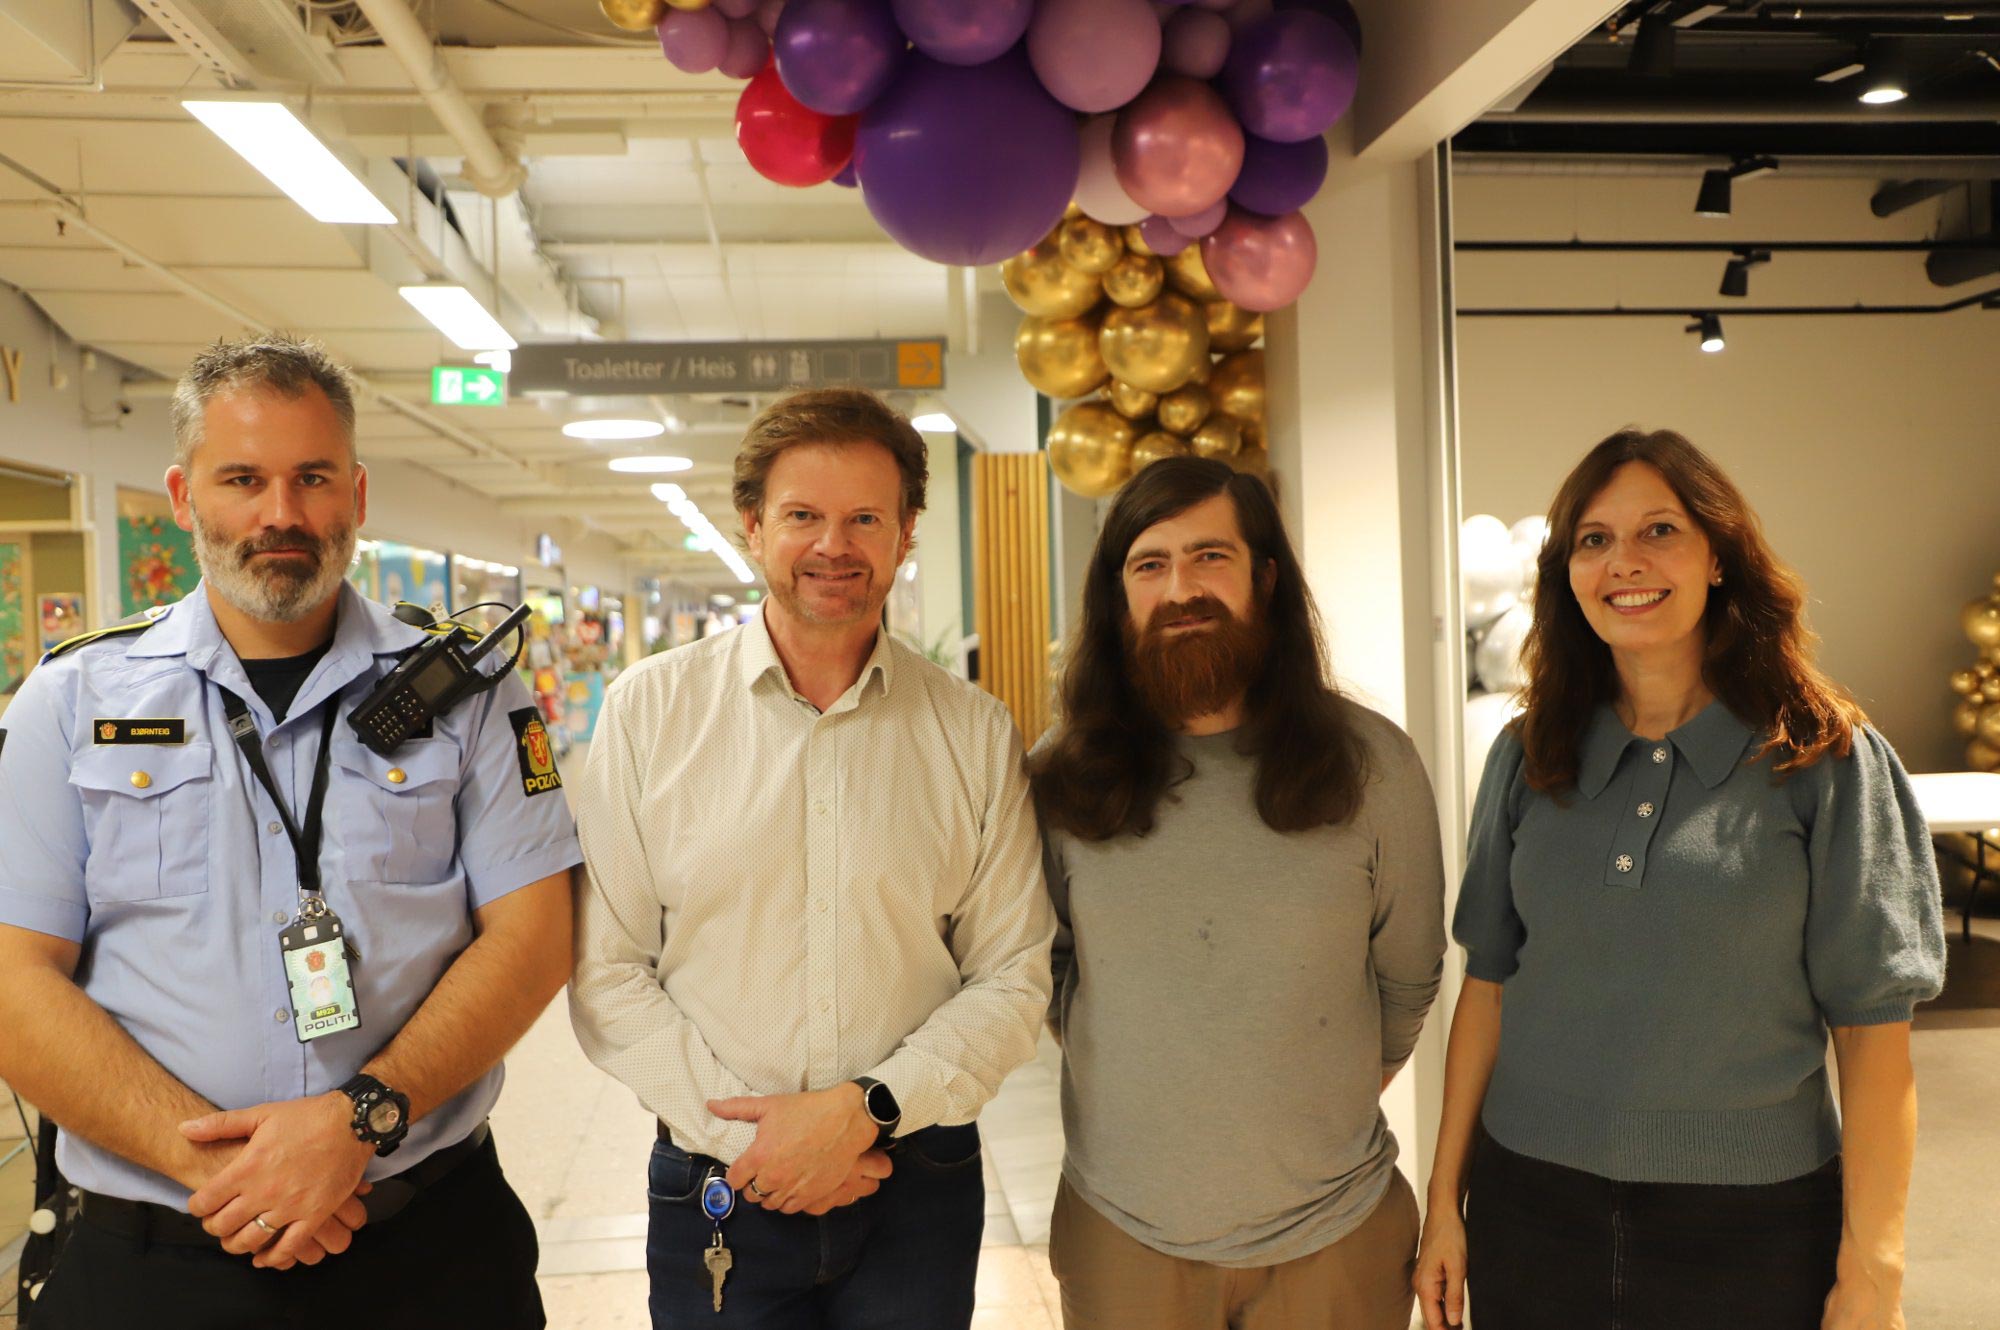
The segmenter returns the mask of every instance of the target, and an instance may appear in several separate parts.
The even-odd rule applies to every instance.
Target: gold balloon
[[[666,4],[672,8],[690,11],[708,8],[712,0],[665,0]]]
[[[1199,384],[1189,384],[1161,397],[1156,412],[1160,426],[1165,430],[1176,435],[1187,436],[1193,433],[1210,414],[1212,405],[1208,391]]]
[[[1068,399],[1085,396],[1102,384],[1109,375],[1098,349],[1099,321],[1094,315],[1055,320],[1029,316],[1022,321],[1013,344],[1022,375],[1037,390],[1053,398]]]
[[[1968,766],[1973,770],[1980,771],[2000,770],[2000,747],[1975,738],[1965,749]]]
[[[1217,410],[1241,421],[1263,423],[1266,405],[1265,394],[1264,353],[1260,349],[1248,349],[1225,356],[1216,366],[1208,386]]]
[[[1165,259],[1168,283],[1174,289],[1201,302],[1218,299],[1221,295],[1208,276],[1201,255],[1200,243],[1191,243],[1176,254]]]
[[[1961,622],[1966,636],[1977,646],[1984,650],[2000,647],[2000,597],[1988,599],[1984,598],[1971,601],[1963,608]]]
[[[1157,257],[1156,252],[1146,243],[1140,226],[1135,224],[1122,227],[1122,234],[1127,252],[1147,257]]]
[[[1128,252],[1102,275],[1103,292],[1115,303],[1126,308],[1136,308],[1149,304],[1162,293],[1165,277],[1160,259]]]
[[[1079,204],[1073,201],[1065,210],[1063,215],[1064,219],[1068,219],[1080,217],[1084,215]]]
[[[1189,438],[1190,446],[1196,455],[1216,460],[1233,461],[1243,449],[1243,426],[1232,418],[1217,413],[1204,422]]]
[[[1980,674],[1972,669],[1961,669],[1952,672],[1949,681],[1953,691],[1962,696],[1970,696],[1978,690],[1981,680]]]
[[[1983,703],[1977,698],[1964,698],[1956,706],[1953,712],[1952,721],[1955,732],[1962,738],[1971,738],[1980,728],[1980,720]]]
[[[1132,447],[1132,467],[1135,474],[1153,462],[1169,457],[1189,455],[1190,449],[1186,442],[1173,434],[1157,430],[1143,435]]]
[[[1094,275],[1103,275],[1124,255],[1124,246],[1116,229],[1088,217],[1066,219],[1058,229],[1058,248],[1064,260],[1076,269]]]
[[[2000,703],[2000,675],[1993,675],[1984,679],[1981,686],[1980,695],[1985,701],[1990,702]]]
[[[644,32],[652,30],[658,22],[665,8],[665,0],[599,0],[599,7],[604,16],[621,29],[636,32]]]
[[[1262,447],[1251,449],[1247,447],[1226,459],[1235,470],[1244,473],[1262,476],[1268,474],[1269,468],[1268,455]]]
[[[1149,391],[1166,393],[1185,385],[1208,356],[1207,327],[1197,305],[1181,296],[1166,294],[1148,306],[1137,309],[1116,308],[1106,314],[1099,344],[1105,363],[1116,378]]]
[[[1153,414],[1159,401],[1158,395],[1114,378],[1106,392],[1106,398],[1119,413],[1129,419],[1138,420]]]
[[[1209,382],[1216,362],[1208,357],[1204,357],[1202,363],[1198,364],[1194,373],[1189,382],[1206,386]]]
[[[1065,319],[1080,316],[1097,304],[1101,296],[1101,288],[1096,278],[1064,263],[1055,240],[1046,238],[1033,248],[1004,261],[1001,266],[1002,281],[1011,299],[1027,314],[1050,319]]]
[[[2000,748],[2000,704],[1988,704],[1977,714],[1975,727],[1977,739]]]
[[[1086,498],[1099,498],[1111,494],[1130,476],[1132,468],[1132,447],[1137,431],[1133,423],[1103,402],[1087,401],[1070,406],[1053,423],[1046,439],[1050,465],[1063,486]]]
[[[1245,310],[1225,300],[1218,299],[1205,304],[1204,311],[1208,325],[1212,350],[1227,353],[1247,349],[1264,335],[1263,314]]]

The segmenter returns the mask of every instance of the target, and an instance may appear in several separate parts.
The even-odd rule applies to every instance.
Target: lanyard
[[[263,755],[254,720],[243,700],[228,689],[219,687],[233,738],[253,772],[274,803],[295,855],[298,883],[303,897],[320,898],[322,892],[319,855],[322,832],[322,811],[329,778],[331,739],[338,712],[338,697],[326,702],[319,750],[303,825],[296,825],[272,778]]]

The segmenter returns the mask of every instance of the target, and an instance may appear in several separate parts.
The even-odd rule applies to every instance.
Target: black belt
[[[132,1240],[167,1245],[215,1246],[221,1241],[202,1228],[202,1221],[185,1211],[154,1203],[134,1201],[82,1190],[81,1218],[102,1229]],[[376,1180],[363,1202],[370,1224],[388,1221],[408,1206],[424,1188],[437,1183],[478,1151],[491,1148],[491,1128],[483,1121],[465,1139],[435,1152],[403,1173]]]

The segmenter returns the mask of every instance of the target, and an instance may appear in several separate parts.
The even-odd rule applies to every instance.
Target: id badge
[[[317,914],[304,910],[279,936],[298,1040],[302,1043],[358,1027],[362,1024],[354,992],[345,933],[339,918],[322,906]]]

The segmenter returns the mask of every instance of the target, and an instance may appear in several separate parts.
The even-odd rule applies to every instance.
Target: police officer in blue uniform
[[[344,580],[365,511],[367,476],[354,455],[352,382],[314,341],[276,337],[210,347],[175,392],[176,462],[166,475],[178,522],[193,533],[204,580],[188,597],[146,621],[84,636],[45,657],[0,722],[0,1075],[61,1127],[58,1164],[83,1197],[78,1221],[30,1314],[35,1329],[131,1327],[542,1327],[533,1225],[502,1175],[485,1119],[501,1088],[500,1059],[564,983],[570,963],[571,871],[581,854],[540,718],[512,676],[462,701],[385,756],[366,746],[346,717],[427,634],[359,596]]]

